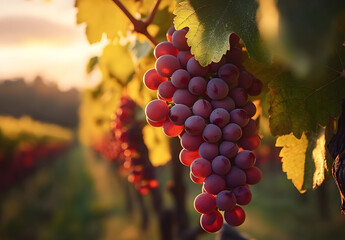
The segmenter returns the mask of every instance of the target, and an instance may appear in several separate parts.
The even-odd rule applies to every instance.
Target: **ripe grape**
[[[229,211],[225,211],[224,214],[224,218],[227,223],[232,226],[238,226],[242,224],[245,220],[245,213],[243,209],[239,206],[236,206],[235,208]]]
[[[176,104],[170,109],[169,116],[170,121],[176,125],[184,125],[184,123],[188,117],[190,117],[192,114],[190,108],[183,104]]]
[[[251,167],[255,164],[256,160],[255,154],[251,151],[247,150],[242,150],[244,151],[239,152],[236,156],[234,160],[234,163],[239,167],[242,169],[247,169]]]
[[[192,94],[197,95],[201,95],[206,92],[207,81],[202,77],[197,76],[190,79],[190,81],[188,85],[188,89]]]
[[[146,115],[151,121],[156,122],[161,122],[165,120],[166,119],[169,112],[169,108],[167,104],[163,101],[159,100],[153,100],[146,106],[145,111]]]
[[[157,59],[155,66],[155,68],[158,74],[164,77],[171,77],[171,76],[176,70],[181,68],[181,66],[178,60],[175,56],[169,55],[163,55]]]
[[[210,122],[216,125],[221,128],[222,128],[229,123],[230,119],[230,115],[228,111],[222,108],[217,108],[213,110],[210,115]]]
[[[225,81],[228,85],[230,89],[231,89],[237,86],[238,84],[239,73],[239,69],[235,65],[231,64],[226,64],[222,66],[221,66],[218,71],[218,76]]]
[[[213,124],[208,124],[204,129],[202,135],[203,139],[207,142],[211,143],[215,143],[219,141],[221,139],[222,135],[222,131],[217,125]]]
[[[217,194],[216,201],[216,206],[220,209],[224,211],[229,211],[234,209],[236,205],[236,198],[232,191],[227,190],[223,190]]]
[[[182,149],[179,155],[179,158],[182,164],[186,166],[190,166],[193,161],[198,158],[200,158],[199,151],[191,151],[184,149]]]
[[[193,136],[186,133],[184,133],[181,138],[181,141],[180,141],[183,148],[193,151],[198,149],[199,147],[204,141],[202,137],[203,136],[197,135],[199,136]]]
[[[218,145],[213,143],[203,142],[199,147],[199,152],[200,156],[206,159],[211,160],[215,158],[218,154],[219,153],[218,149]],[[237,152],[236,150],[236,152],[235,155]]]
[[[163,82],[169,80],[166,78],[161,76],[157,73],[155,69],[149,69],[145,74],[143,78],[143,81],[146,87],[152,90],[157,90],[160,84]]]
[[[229,124],[225,126],[222,130],[222,135],[224,140],[228,141],[235,142],[241,138],[242,134],[242,128],[238,125],[235,123],[229,123]]]
[[[262,178],[262,173],[260,169],[254,166],[252,167],[244,170],[246,175],[246,183],[251,185],[255,185],[255,184],[259,183]]]
[[[200,220],[200,224],[202,228],[206,231],[211,233],[216,232],[220,230],[223,224],[223,218],[219,211],[215,211],[209,214],[202,214]]]
[[[229,92],[229,96],[234,100],[236,108],[237,107],[242,107],[246,105],[248,101],[248,95],[245,89],[243,88],[234,88]]]
[[[179,52],[178,49],[175,48],[171,42],[165,41],[166,42],[162,42],[157,45],[154,50],[154,54],[157,60],[160,56],[165,55],[170,55],[177,56],[178,52]]]
[[[251,192],[249,188],[244,186],[237,186],[239,187],[235,187],[232,191],[236,198],[236,200],[237,204],[242,205],[248,205],[252,198],[252,196]]]
[[[203,214],[207,214],[211,213],[216,210],[216,198],[212,195],[208,193],[201,193],[195,198],[194,203],[194,207],[198,212]]]
[[[196,96],[195,96],[188,91],[187,89],[177,89],[174,93],[173,98],[172,98],[174,103],[181,104],[183,104],[189,107],[192,107],[196,100]]]
[[[173,95],[177,89],[171,82],[172,81],[164,81],[166,82],[162,82],[158,87],[158,95],[163,98],[166,99],[172,99]]]
[[[172,35],[172,43],[175,47],[181,51],[188,51],[190,48],[187,43],[187,38],[184,36],[187,34],[187,30],[183,29],[179,30],[176,30]]]
[[[212,106],[210,102],[206,100],[202,99],[200,99],[196,101],[193,106],[192,109],[194,115],[198,115],[206,119],[209,118],[210,115],[212,111]]]
[[[233,123],[235,123],[241,127],[243,127],[247,125],[249,121],[249,118],[247,112],[242,109],[235,109],[230,112],[230,121]]]
[[[167,136],[171,137],[175,137],[179,135],[183,131],[184,127],[183,125],[176,125],[173,123],[168,119],[166,119],[166,120],[163,124],[162,129],[163,127],[163,131]]]
[[[190,74],[185,70],[183,69],[178,69],[172,74],[171,79],[172,84],[177,88],[187,88],[190,80],[191,78]]]
[[[231,167],[231,163],[229,159],[227,157],[220,155],[216,157],[215,157],[212,162],[212,168],[213,172],[219,175],[226,175],[229,171]]]
[[[183,68],[186,68],[188,60],[194,56],[189,52],[191,51],[179,51],[179,54],[178,52],[177,57],[180,63]]]
[[[239,149],[237,144],[233,142],[227,141],[222,141],[219,147],[219,153],[224,156],[225,156],[230,159],[234,157],[237,153]]]
[[[196,57],[191,57],[188,61],[186,66],[187,70],[191,75],[192,76],[203,76],[207,75],[208,71],[209,71],[208,67],[202,67],[199,63],[195,58]]]
[[[224,179],[225,178],[216,174],[210,174],[209,176],[205,178],[204,183],[204,187],[207,192],[211,194],[216,195],[220,192],[224,190],[226,188],[226,184]],[[211,171],[212,173],[212,170]]]
[[[198,177],[199,178],[205,178],[209,176],[212,172],[211,164],[210,161],[207,160],[202,158],[197,158],[191,163],[190,168],[190,169],[194,176]]]
[[[185,122],[185,130],[188,134],[193,135],[201,135],[203,131],[206,126],[205,119],[199,116],[195,115],[188,117]]]
[[[245,172],[241,169],[235,166],[232,166],[229,172],[226,176],[225,179],[226,179],[226,183],[228,187],[235,187],[240,186],[246,184],[246,176]]]
[[[233,99],[227,96],[223,99],[219,100],[211,100],[211,104],[213,108],[214,109],[218,108],[222,108],[228,111],[229,112],[235,109],[235,103]]]
[[[225,81],[219,78],[214,78],[210,80],[207,85],[207,93],[210,98],[214,100],[218,100],[222,99],[226,97],[229,91],[229,88]]]

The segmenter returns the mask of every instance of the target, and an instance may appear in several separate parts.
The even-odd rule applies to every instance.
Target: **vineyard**
[[[177,1],[159,0],[75,0],[76,24],[85,28],[85,37],[90,45],[106,41],[101,54],[90,58],[86,67],[87,74],[100,73],[98,85],[81,90],[78,130],[73,130],[23,117],[19,119],[8,116],[0,117],[0,201],[1,205],[0,238],[9,239],[131,239],[197,240],[216,239],[221,240],[272,239],[343,239],[345,187],[344,163],[345,156],[345,3],[339,0],[329,3],[317,0],[304,2],[265,0],[182,0]],[[28,226],[24,224],[35,212],[39,214]],[[21,191],[33,193],[21,199]],[[34,200],[36,195],[42,199],[42,206]]]

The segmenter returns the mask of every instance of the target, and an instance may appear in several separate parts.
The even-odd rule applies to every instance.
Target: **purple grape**
[[[248,95],[245,89],[241,88],[234,88],[229,92],[229,96],[234,100],[236,107],[242,107],[246,105],[248,101]]]
[[[147,117],[148,118],[152,121],[155,122],[159,122],[164,121],[167,117],[169,112],[169,108],[167,104],[163,101],[156,99],[157,100],[153,100],[149,103],[147,105],[145,109],[145,113]]]
[[[212,107],[210,102],[206,100],[202,99],[200,99],[196,101],[193,106],[192,109],[194,115],[198,115],[206,119],[208,119],[212,111]]]
[[[235,206],[235,208],[229,211],[225,211],[224,214],[224,218],[227,223],[232,226],[238,226],[242,224],[245,220],[246,217],[245,214],[244,210],[239,206]]]
[[[226,53],[226,57],[227,63],[230,63],[235,65],[240,68],[242,66],[243,56],[242,50],[240,48],[234,47],[235,48],[230,48],[230,50]]]
[[[251,136],[242,137],[240,140],[240,144],[243,149],[250,150],[254,150],[258,147],[259,147],[261,140],[258,134],[255,134]]]
[[[169,118],[172,123],[176,125],[184,125],[186,119],[192,115],[190,108],[183,104],[175,104],[170,110],[169,114]]]
[[[171,81],[164,81],[166,82],[162,82],[158,87],[158,95],[163,98],[165,99],[169,99],[173,97],[173,95],[177,89],[177,88],[172,85]]]
[[[171,76],[176,70],[181,68],[181,66],[178,60],[175,56],[169,55],[163,55],[157,59],[155,66],[155,68],[158,74],[164,77],[171,77]]]
[[[219,231],[222,228],[223,224],[223,217],[220,212],[216,210],[211,213],[207,214],[202,214],[200,218],[200,224],[203,229],[207,232],[212,233]]]
[[[177,55],[179,51],[173,46],[171,42],[165,41],[160,43],[155,47],[154,52],[154,54],[157,60],[160,56],[165,55],[170,55],[177,56]]]
[[[170,137],[175,137],[182,133],[184,126],[182,125],[176,125],[172,123],[169,119],[165,119],[167,120],[163,123],[162,127],[164,134],[165,134]]]
[[[230,120],[230,115],[228,111],[222,108],[215,108],[210,115],[210,122],[216,125],[221,128],[222,128],[228,124]]]
[[[253,80],[252,84],[247,90],[248,94],[252,96],[257,96],[261,93],[263,86],[263,85],[262,81],[254,77]]]
[[[218,100],[222,99],[226,97],[229,91],[229,88],[226,82],[223,80],[219,78],[214,78],[210,80],[207,85],[207,94],[210,98],[214,100]]]
[[[188,89],[192,94],[197,95],[201,95],[206,92],[207,81],[202,77],[197,76],[190,79],[190,81],[188,85]]]
[[[247,205],[251,201],[252,197],[251,191],[250,191],[249,187],[243,186],[238,186],[233,189],[233,194],[234,194],[236,198],[237,204],[242,205]]]
[[[222,58],[221,58],[219,62],[212,62],[210,65],[210,71],[213,72],[217,72],[219,68],[225,64],[226,64],[226,59],[224,55],[223,56]]]
[[[222,135],[224,140],[234,142],[238,141],[241,138],[242,134],[242,130],[240,126],[234,123],[228,123],[222,130]]]
[[[218,145],[213,143],[211,143],[205,142],[201,144],[199,148],[199,152],[200,156],[206,159],[211,160],[215,158],[219,153],[218,149]],[[237,153],[236,151],[235,155]]]
[[[250,101],[248,101],[248,103],[244,106],[241,108],[246,111],[249,117],[252,118],[256,113],[256,107],[254,103]]]
[[[161,76],[157,73],[155,69],[149,69],[145,74],[143,78],[143,81],[146,87],[152,90],[157,90],[160,84],[163,82],[169,80],[166,78]]]
[[[206,126],[205,119],[200,116],[194,115],[189,117],[188,117],[185,122],[185,130],[188,134],[193,135],[201,135],[203,131]]]
[[[216,157],[215,157],[212,162],[212,168],[213,172],[217,174],[223,176],[221,175],[226,175],[229,171],[231,167],[231,165],[230,161],[227,157],[220,155]]]
[[[215,143],[219,141],[220,140],[222,136],[222,132],[220,128],[217,125],[213,124],[208,124],[204,129],[202,135],[203,139],[207,142],[211,143]]]
[[[228,85],[230,89],[234,88],[238,85],[239,71],[239,70],[235,65],[231,64],[226,64],[222,66],[221,66],[218,71],[218,76],[225,81]]]
[[[181,143],[182,147],[188,150],[193,151],[198,149],[199,147],[204,141],[202,137],[203,136],[193,136],[186,133],[184,133],[181,138]]]
[[[186,166],[190,166],[193,161],[198,158],[200,158],[199,152],[197,151],[189,151],[185,149],[182,149],[179,155],[180,162],[184,165]]]
[[[233,142],[226,141],[222,141],[219,147],[219,153],[224,156],[225,156],[230,159],[234,157],[235,157],[238,152],[239,149],[237,144]]]
[[[190,170],[195,177],[201,178],[205,178],[209,176],[212,173],[211,162],[203,158],[197,158],[192,162],[190,166]]]
[[[229,187],[233,187],[242,186],[242,185],[246,184],[246,176],[245,172],[241,169],[235,166],[232,166],[228,174],[225,176],[226,184]]]
[[[249,121],[249,118],[247,112],[242,109],[235,109],[230,112],[230,122],[235,123],[241,127],[243,127],[247,125]]]
[[[201,193],[195,198],[194,203],[194,207],[197,212],[204,214],[208,214],[216,210],[216,199],[212,194],[206,193]]]
[[[249,72],[245,71],[241,71],[240,73],[238,82],[240,83],[237,85],[241,88],[247,89],[251,86],[253,81],[253,77]]]
[[[244,170],[246,175],[246,183],[251,185],[255,185],[255,184],[259,183],[262,178],[262,173],[260,169],[254,166],[252,167]]]
[[[194,56],[189,52],[191,51],[179,51],[179,54],[178,52],[177,57],[180,63],[183,68],[186,68],[188,60]]]
[[[173,98],[173,102],[177,104],[183,104],[189,107],[192,107],[196,100],[196,96],[192,95],[187,89],[177,89],[174,93]]]
[[[220,108],[222,108],[228,111],[229,112],[235,109],[235,103],[233,99],[228,96],[221,100],[213,100],[212,99],[211,104],[213,108],[213,109]]]
[[[257,127],[256,121],[252,119],[250,119],[248,123],[245,127],[242,128],[242,136],[245,137],[251,136],[257,133],[258,130]]]
[[[172,37],[173,33],[177,30],[173,27],[175,26],[173,26],[169,28],[167,34],[166,32],[166,37],[169,42],[172,42]]]
[[[190,49],[190,48],[187,43],[187,38],[184,36],[186,35],[188,31],[184,29],[180,29],[182,30],[176,30],[172,35],[172,43],[175,47],[181,51],[186,51]]]
[[[204,183],[204,187],[207,192],[211,194],[216,195],[220,192],[224,190],[226,188],[226,184],[224,179],[225,178],[216,174],[212,174],[205,178]]]
[[[191,77],[187,71],[183,69],[178,69],[172,74],[171,79],[172,84],[177,88],[183,89],[181,88],[187,88]]]
[[[216,201],[216,206],[220,209],[224,211],[229,211],[234,209],[236,205],[236,198],[234,194],[231,191],[227,190],[223,190],[217,194]]]
[[[189,59],[187,63],[187,69],[191,76],[204,76],[208,74],[209,68],[207,67],[202,67],[199,63],[195,58],[196,57],[193,57]]]
[[[256,160],[255,154],[251,151],[247,150],[242,150],[244,151],[239,152],[236,156],[234,160],[234,163],[239,167],[242,169],[247,169],[251,167],[255,164]]]

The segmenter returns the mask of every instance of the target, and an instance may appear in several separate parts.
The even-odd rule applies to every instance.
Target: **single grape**
[[[164,99],[170,99],[174,96],[173,95],[177,89],[171,82],[172,81],[164,81],[166,82],[162,82],[158,87],[158,95]]]
[[[219,153],[218,149],[218,145],[213,143],[211,143],[205,142],[201,144],[199,148],[199,152],[200,156],[208,160],[211,160],[215,158]]]
[[[189,107],[192,107],[196,100],[196,96],[192,94],[186,89],[177,89],[174,94],[173,97],[173,99],[174,103],[179,104],[183,104]]]
[[[165,119],[167,120],[164,122],[162,127],[163,131],[167,136],[171,137],[175,137],[179,135],[183,131],[184,127],[183,125],[176,125],[172,123],[169,119]]]
[[[201,193],[195,198],[194,203],[194,207],[196,211],[203,214],[207,214],[211,213],[216,210],[216,198],[212,195],[208,193]]]
[[[225,178],[226,180],[226,185],[229,187],[235,187],[244,185],[246,182],[246,176],[245,172],[241,169],[235,166],[232,166],[229,172],[226,176]]]
[[[177,48],[175,48],[171,42],[165,41],[160,43],[155,47],[154,51],[154,55],[156,59],[163,55],[170,55],[177,56],[178,52],[179,52]]]
[[[212,172],[211,164],[210,161],[207,160],[202,158],[197,158],[192,162],[190,166],[190,170],[193,174],[195,176],[199,178],[205,178],[209,176]]]
[[[198,149],[199,147],[204,141],[202,137],[203,136],[193,136],[186,133],[184,133],[181,138],[181,143],[182,147],[188,150],[193,151]]]
[[[224,218],[227,223],[232,226],[238,226],[242,224],[245,220],[245,213],[243,209],[239,206],[236,206],[233,210],[227,211],[224,212]]]
[[[153,100],[149,103],[147,105],[145,109],[145,113],[146,115],[151,121],[156,122],[161,122],[165,120],[166,119],[169,112],[169,108],[167,104],[163,101],[156,99],[157,100]]]
[[[220,176],[216,174],[212,174],[205,178],[204,183],[204,187],[207,192],[214,195],[217,195],[218,193],[226,188],[226,184],[223,176]],[[211,171],[212,173],[212,170]]]
[[[248,89],[251,85],[252,87],[253,77],[249,72],[245,71],[241,71],[239,77],[238,82],[239,84],[237,85],[241,88]]]
[[[246,179],[247,184],[254,185],[258,183],[259,183],[262,178],[262,173],[260,169],[254,166],[252,167],[244,170],[246,175]]]
[[[234,100],[236,108],[237,107],[242,107],[246,105],[248,101],[248,95],[245,89],[243,88],[234,88],[229,92],[229,96]]]
[[[247,125],[249,121],[249,118],[247,112],[242,109],[235,109],[230,112],[230,122],[235,123],[241,127],[243,127]]]
[[[170,109],[169,116],[170,121],[176,125],[184,125],[184,123],[188,117],[190,117],[192,114],[190,108],[183,104],[176,104]]]
[[[257,133],[258,130],[257,127],[256,121],[252,119],[250,119],[248,123],[245,127],[242,128],[242,136],[245,137],[251,136]]]
[[[256,113],[256,107],[254,103],[250,101],[248,101],[247,104],[242,107],[241,108],[246,111],[248,115],[250,118],[254,116]]]
[[[209,214],[202,214],[200,220],[200,224],[203,229],[207,232],[213,233],[218,231],[222,228],[223,222],[223,218],[220,212],[219,211],[215,211]]]
[[[178,60],[175,56],[169,55],[164,55],[160,57],[157,60],[155,64],[155,68],[158,74],[164,77],[171,77],[171,76],[176,70],[181,68],[181,66]]]
[[[252,84],[247,90],[248,94],[252,96],[258,96],[262,91],[263,85],[262,81],[261,81],[258,79],[254,77],[253,80]]]
[[[219,100],[211,100],[211,104],[213,108],[214,109],[218,108],[222,108],[230,112],[234,109],[235,109],[235,103],[233,99],[228,96],[223,99]]]
[[[193,106],[192,109],[194,115],[198,115],[206,119],[208,119],[212,111],[212,107],[210,102],[206,100],[202,99],[200,99],[196,101]]]
[[[219,192],[216,197],[216,206],[220,209],[224,211],[229,211],[234,209],[236,205],[236,199],[235,195],[230,191],[228,190],[224,190],[220,192]]]
[[[235,195],[237,204],[242,205],[247,205],[251,201],[252,197],[251,191],[250,191],[249,187],[242,186],[238,186],[233,189],[233,194]]]
[[[210,115],[210,122],[216,125],[221,128],[222,128],[228,124],[230,120],[230,115],[228,111],[222,108],[217,108],[213,110]]]
[[[188,134],[193,135],[201,135],[203,131],[206,126],[205,119],[200,116],[196,115],[195,115],[188,117],[185,122],[185,130]]]
[[[197,184],[202,184],[203,183],[205,178],[199,178],[195,176],[194,176],[192,172],[190,172],[190,178],[192,181],[193,182]]]
[[[172,27],[170,27],[166,35],[167,40],[170,42],[172,42],[172,36],[175,31],[176,31],[173,25]]]
[[[235,123],[228,123],[222,130],[222,135],[224,140],[228,141],[235,142],[241,138],[242,134],[242,128],[240,126]]]
[[[194,56],[189,52],[191,51],[179,51],[179,54],[178,52],[177,57],[180,63],[183,68],[186,68],[188,60]]]
[[[208,124],[204,129],[202,135],[203,139],[207,142],[211,143],[215,143],[219,141],[221,139],[222,135],[222,131],[217,125],[213,124]]]
[[[175,47],[181,51],[188,51],[190,48],[187,43],[187,38],[184,36],[186,35],[188,31],[184,29],[180,29],[182,30],[176,30],[172,35],[172,43]]]
[[[230,170],[231,166],[231,162],[230,161],[227,157],[220,155],[216,157],[215,157],[211,163],[213,172],[217,174],[223,176],[221,175],[226,175]]]
[[[219,68],[218,72],[218,76],[225,81],[228,85],[230,89],[234,88],[238,85],[239,71],[238,67],[233,64],[225,64]]]
[[[219,153],[224,156],[225,156],[230,159],[236,156],[237,153],[239,149],[236,143],[227,141],[222,141],[220,145],[219,146]]]
[[[201,95],[206,92],[207,81],[202,77],[197,76],[190,79],[190,81],[188,85],[188,89],[192,94],[197,95]]]
[[[190,80],[191,78],[190,74],[185,70],[183,69],[178,69],[172,74],[171,79],[172,84],[177,88],[187,88]]]
[[[159,86],[162,82],[167,81],[168,79],[159,75],[156,71],[155,69],[150,69],[144,74],[143,81],[146,87],[152,90],[157,90]]]
[[[200,156],[198,150],[193,151],[185,150],[187,149],[182,149],[179,155],[179,158],[182,164],[186,166],[190,166],[193,161],[198,158],[200,158]]]
[[[186,68],[187,68],[187,70],[191,75],[192,76],[202,76],[202,77],[208,74],[209,68],[207,67],[202,67],[199,63],[195,58],[196,57],[193,57],[188,60]]]
[[[251,136],[242,137],[240,140],[240,144],[243,149],[250,150],[255,150],[260,144],[261,140],[258,134],[255,134]]]
[[[214,78],[210,80],[207,85],[207,94],[210,98],[214,100],[218,100],[222,99],[226,97],[229,91],[229,88],[226,82],[223,80],[219,78]]]

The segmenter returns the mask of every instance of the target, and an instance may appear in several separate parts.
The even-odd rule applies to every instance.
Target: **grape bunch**
[[[249,203],[252,196],[249,185],[257,184],[262,178],[261,170],[255,166],[256,158],[253,151],[261,144],[256,122],[252,117],[256,114],[256,107],[247,97],[260,95],[263,86],[262,82],[246,70],[242,64],[244,55],[239,37],[235,34],[231,34],[229,39],[231,47],[218,63],[214,62],[205,67],[201,66],[191,53],[186,39],[187,29],[176,30],[172,26],[167,33],[167,41],[159,43],[153,52],[156,58],[155,68],[147,71],[143,78],[145,86],[152,90],[157,90],[157,98],[149,103],[145,110],[147,122],[154,127],[162,127],[163,131],[167,136],[174,137],[178,136],[183,148],[179,155],[181,163],[190,167],[190,177],[193,182],[202,184],[202,193],[195,198],[194,207],[201,215],[200,223],[203,229],[208,232],[216,232],[223,226],[223,217],[220,211],[224,211],[224,218],[229,225],[238,226],[245,221],[245,212],[241,206]]]
[[[155,176],[154,168],[148,158],[148,150],[144,142],[142,131],[144,125],[141,121],[137,120],[136,115],[138,111],[142,111],[133,100],[127,96],[123,96],[120,101],[120,105],[116,112],[115,112],[111,126],[111,141],[108,145],[106,155],[110,161],[115,161],[122,166],[122,170],[127,173],[129,182],[133,183],[137,189],[141,194],[147,194],[149,190],[158,187],[158,182]]]

